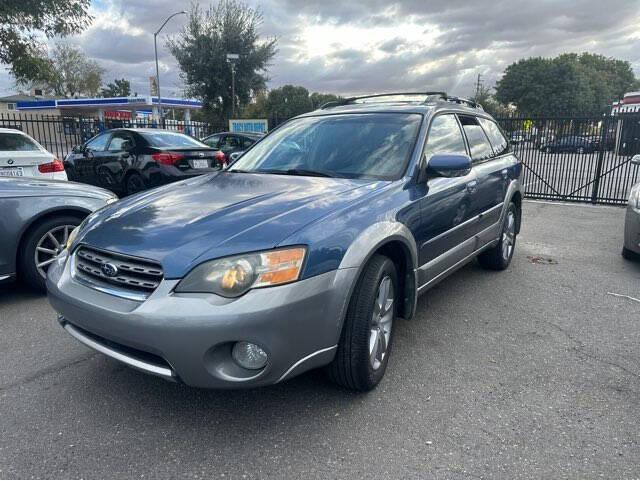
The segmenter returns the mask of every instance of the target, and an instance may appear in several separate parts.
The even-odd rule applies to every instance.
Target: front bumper
[[[172,292],[179,280],[165,280],[148,299],[142,302],[125,299],[95,290],[77,282],[72,277],[67,256],[63,254],[49,269],[47,284],[50,302],[59,315],[59,321],[68,332],[81,342],[137,369],[169,379],[178,380],[192,386],[210,388],[228,388],[251,387],[272,384],[331,362],[335,353],[350,291],[357,275],[357,269],[341,269],[283,286],[252,290],[240,298],[228,299],[211,294],[177,294]],[[232,345],[238,341],[249,341],[260,345],[269,355],[267,366],[259,371],[246,370],[237,365],[231,357]]]
[[[640,211],[636,210],[630,205],[628,205],[626,210],[624,234],[624,246],[627,250],[635,253],[640,256]]]

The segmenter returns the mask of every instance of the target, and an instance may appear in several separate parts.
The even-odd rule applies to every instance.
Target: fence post
[[[592,190],[591,201],[593,204],[597,204],[598,197],[603,164],[604,156],[606,145],[607,134],[609,126],[609,116],[607,115],[604,120],[602,126],[600,137],[599,150],[593,186]]]

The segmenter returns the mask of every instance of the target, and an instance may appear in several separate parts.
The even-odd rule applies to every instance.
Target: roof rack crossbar
[[[355,96],[325,103],[319,109],[324,109],[337,106],[350,104],[363,99],[386,97],[399,96],[438,96],[444,99],[448,98],[446,92],[438,91],[430,91],[426,92],[400,92]]]

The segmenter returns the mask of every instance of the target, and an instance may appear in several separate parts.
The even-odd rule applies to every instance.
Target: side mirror
[[[72,147],[72,152],[76,154],[80,154],[83,153],[84,150],[82,146],[80,145],[76,145]]]
[[[429,160],[426,169],[427,178],[438,177],[445,177],[449,178],[466,176],[471,171],[472,165],[471,158],[465,154],[434,154]]]
[[[638,165],[640,165],[640,154],[635,154],[631,159],[631,163]]]

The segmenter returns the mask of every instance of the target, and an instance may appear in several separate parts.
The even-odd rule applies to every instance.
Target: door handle
[[[478,182],[476,180],[472,180],[466,184],[467,191],[470,193],[475,193],[477,190],[477,186]]]

